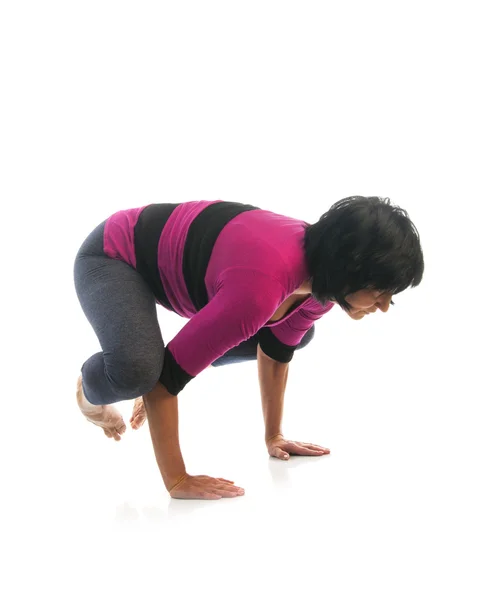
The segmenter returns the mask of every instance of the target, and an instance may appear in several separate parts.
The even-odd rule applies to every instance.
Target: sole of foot
[[[83,392],[81,374],[77,382],[76,399],[80,410],[87,420],[97,426],[103,429],[106,436],[120,442],[121,437],[126,430],[126,426],[122,416],[118,410],[112,405],[93,405],[87,400]]]

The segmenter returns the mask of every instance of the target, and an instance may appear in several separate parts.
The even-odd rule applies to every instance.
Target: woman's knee
[[[163,353],[160,357],[151,356],[137,357],[113,364],[111,367],[107,365],[107,375],[114,392],[121,400],[128,399],[134,399],[147,393],[153,389],[159,379],[162,371],[163,361]]]

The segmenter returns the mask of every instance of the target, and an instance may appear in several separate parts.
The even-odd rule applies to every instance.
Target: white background
[[[482,2],[254,2],[4,1],[0,10],[0,173],[2,287],[1,576],[3,598],[177,598],[322,597],[330,599],[487,599],[487,567],[486,273],[487,45]],[[244,202],[313,222],[336,200],[354,194],[387,196],[407,210],[421,234],[426,266],[423,284],[400,295],[391,310],[354,323],[337,307],[318,323],[316,338],[293,359],[286,397],[284,431],[289,438],[329,446],[330,456],[281,462],[266,457],[255,363],[206,370],[180,394],[181,445],[189,472],[232,479],[247,490],[243,498],[213,502],[170,501],[158,473],[147,428],[127,432],[118,445],[79,415],[73,394],[81,363],[100,348],[73,291],[72,267],[77,248],[96,225],[117,210],[150,203],[216,199]],[[158,314],[166,343],[186,321],[161,309]],[[122,402],[123,415],[129,418],[131,405]]]

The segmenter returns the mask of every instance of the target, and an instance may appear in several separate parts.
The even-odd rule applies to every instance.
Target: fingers
[[[234,485],[228,480],[221,478],[213,478],[206,476],[188,476],[169,491],[172,498],[185,499],[203,499],[210,500],[226,498],[231,498],[244,495],[244,489]]]
[[[330,450],[315,444],[296,442],[284,440],[269,448],[269,452],[271,456],[284,460],[289,460],[290,455],[313,456],[319,456],[327,454],[330,454]]]
[[[330,450],[325,448],[317,449],[311,445],[294,442],[290,442],[286,445],[289,452],[293,454],[305,456],[317,456],[330,453]]]
[[[303,446],[307,447],[311,449],[322,451],[328,453],[331,451],[329,449],[315,444],[307,443],[300,443],[301,446]]]
[[[204,476],[204,475],[202,476],[197,476],[197,477],[211,481],[218,481],[230,484],[234,484],[234,481],[229,480],[222,478],[213,478],[208,476]]]
[[[211,492],[226,498],[239,496],[244,494],[244,489],[238,486],[233,485],[232,483],[222,479],[218,478],[219,479],[213,479],[209,484]]]
[[[289,460],[290,457],[288,453],[284,450],[277,446],[276,446],[272,448],[270,453],[271,455],[272,456],[282,460]]]
[[[236,490],[233,486],[233,488],[221,488],[215,491],[216,494],[220,494],[222,498],[231,498],[244,495],[244,490],[241,488],[237,488]]]

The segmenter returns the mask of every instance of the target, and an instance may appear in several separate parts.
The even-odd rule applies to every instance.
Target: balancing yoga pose
[[[119,441],[127,426],[114,404],[123,400],[135,400],[130,425],[137,430],[147,418],[157,463],[170,497],[186,499],[216,499],[244,495],[244,490],[227,479],[188,475],[180,449],[178,433],[178,395],[192,379],[209,366],[256,360],[264,419],[264,439],[269,455],[286,461],[291,454],[319,456],[330,451],[315,444],[290,441],[284,437],[281,425],[289,365],[295,351],[309,344],[314,335],[315,323],[336,304],[351,318],[357,321],[378,310],[387,313],[393,296],[420,283],[425,267],[418,233],[405,210],[391,204],[389,198],[353,196],[336,202],[314,225],[250,205],[219,200],[153,204],[117,212],[98,225],[83,242],[74,261],[75,288],[84,313],[98,337],[102,349],[83,362],[77,386],[77,403],[85,418],[102,428],[107,436]],[[174,338],[165,346],[157,318],[156,303],[189,320]]]

